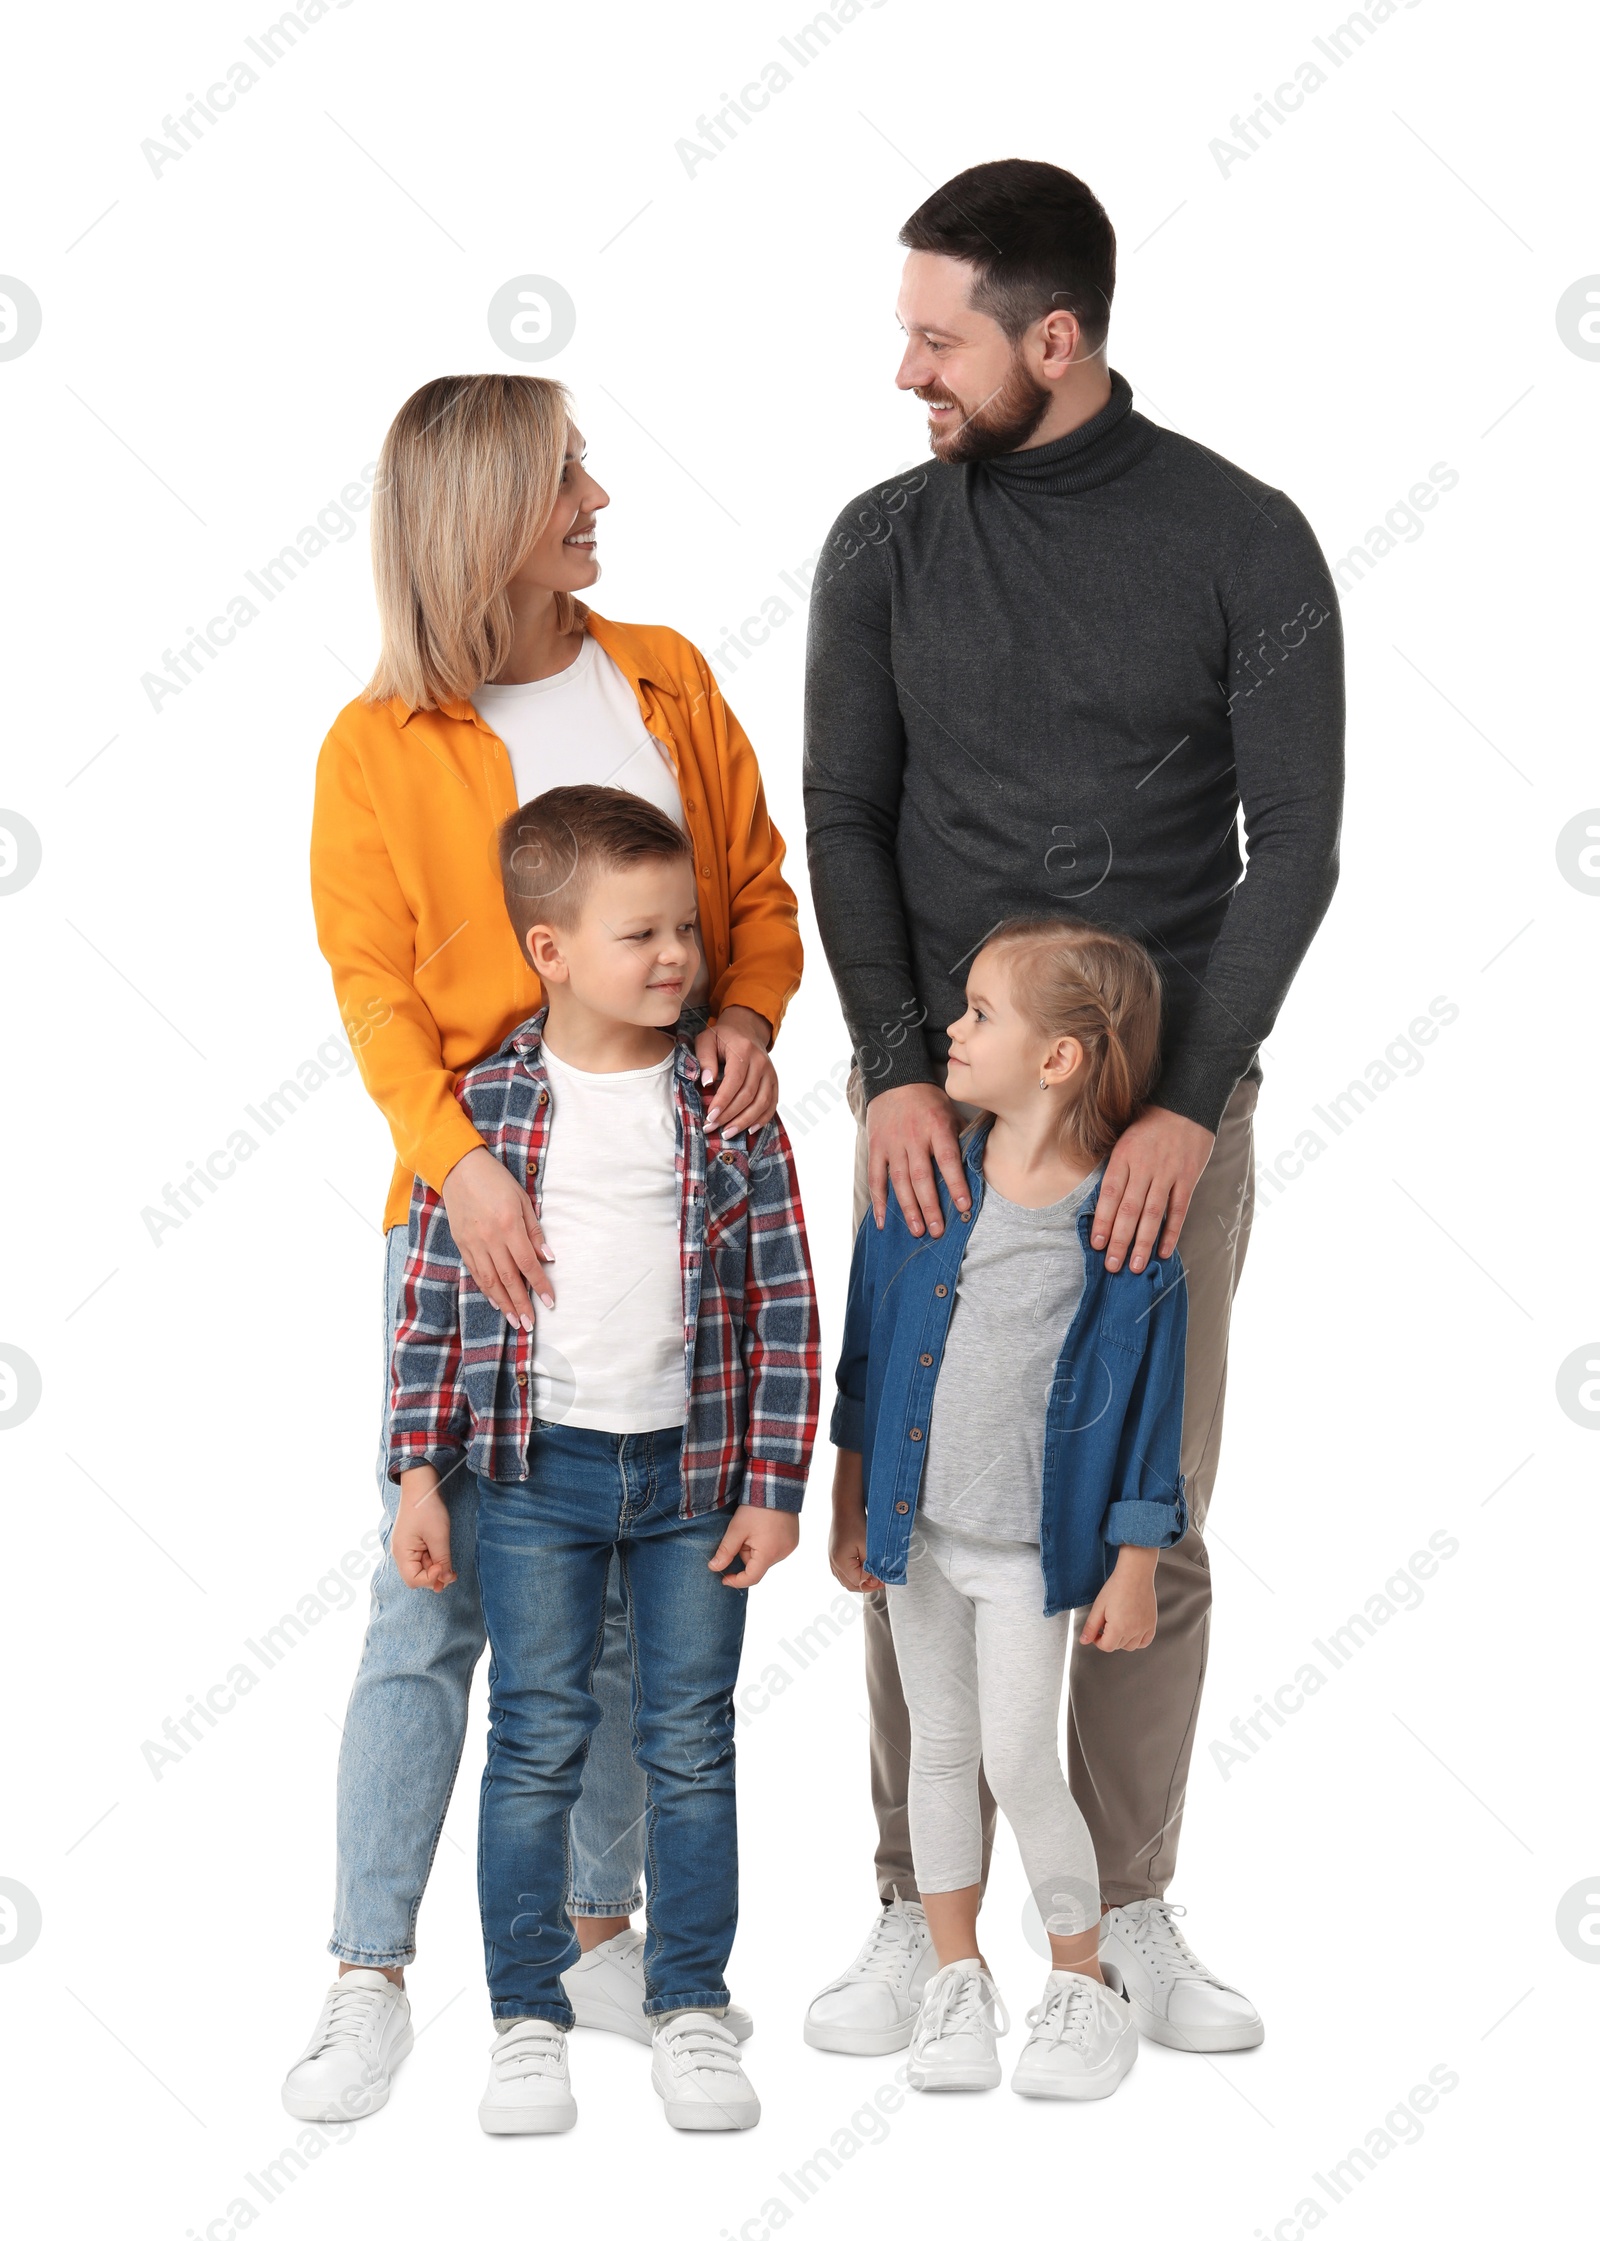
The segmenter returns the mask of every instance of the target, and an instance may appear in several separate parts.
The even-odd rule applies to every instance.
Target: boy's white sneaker
[[[656,2022],[653,2031],[652,2086],[662,2100],[668,2123],[676,2129],[699,2131],[744,2130],[753,2127],[761,2117],[759,2097],[743,2072],[736,2037],[724,2021],[708,2010],[681,2010]]]
[[[910,2043],[925,1985],[938,1967],[922,1904],[898,1899],[883,1909],[853,1964],[810,2003],[804,2027],[804,2041],[815,2048],[857,2055],[878,2055],[898,2051]]]
[[[1251,2048],[1263,2042],[1265,2028],[1258,2012],[1242,1992],[1223,1983],[1191,1950],[1175,1922],[1186,1910],[1155,1898],[1109,1909],[1101,1925],[1101,1957],[1116,1964],[1142,2035],[1170,2048],[1207,2054]]]
[[[1001,2075],[996,2041],[1009,2030],[1009,2019],[987,1968],[977,1959],[961,1959],[935,1972],[927,1981],[914,2026],[907,2069],[908,2082],[915,2090],[984,2090],[999,2086]]]
[[[1031,2032],[1012,2075],[1013,2090],[1028,2097],[1093,2100],[1113,2093],[1138,2056],[1138,2030],[1130,2005],[1119,1990],[1079,1973],[1053,1970],[1046,1980],[1041,2002],[1026,2015]]]
[[[484,2132],[495,2135],[558,2133],[573,2127],[578,2113],[569,2078],[566,2032],[544,2018],[526,2018],[497,2036],[491,2051],[489,2082],[479,2106],[479,2121]]]
[[[304,2122],[347,2122],[374,2112],[388,2101],[393,2071],[414,2044],[406,1993],[376,1969],[350,1969],[329,1988],[318,2023],[304,2052],[285,2078],[281,2096],[286,2112]]]
[[[603,2030],[626,2035],[647,2046],[653,2042],[652,2020],[643,2013],[646,1994],[643,1964],[644,1934],[628,1928],[590,1950],[562,1974],[561,1983],[574,2009],[575,2027]],[[752,2017],[741,2007],[730,2003],[723,2020],[739,2042],[747,2041],[753,2030]]]

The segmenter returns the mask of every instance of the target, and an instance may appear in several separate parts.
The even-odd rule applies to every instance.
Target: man
[[[1072,914],[1137,937],[1156,958],[1166,991],[1162,1067],[1153,1101],[1110,1153],[1092,1235],[1112,1271],[1182,1247],[1189,1293],[1183,1456],[1192,1526],[1158,1564],[1158,1634],[1136,1659],[1074,1650],[1068,1774],[1093,1834],[1104,1902],[1103,1944],[1147,2037],[1208,2054],[1261,2042],[1257,2010],[1197,1959],[1167,1906],[1206,1658],[1210,1589],[1203,1530],[1219,1452],[1230,1311],[1250,1232],[1257,1055],[1336,885],[1342,774],[1342,647],[1336,595],[1316,538],[1284,494],[1133,410],[1130,385],[1105,359],[1116,237],[1084,183],[1050,164],[1008,160],[967,170],[930,197],[907,222],[899,317],[908,339],[897,381],[927,406],[933,462],[853,501],[836,523],[814,591],[808,649],[806,772],[808,851],[817,918],[854,1047],[849,1097],[858,1122],[855,1218],[882,1219],[891,1187],[914,1234],[942,1232],[935,1171],[968,1208],[956,1131],[969,1113],[940,1088],[967,962],[999,920],[1022,913]],[[879,2052],[908,2043],[922,1983],[934,1965],[912,1866],[905,1805],[909,1730],[882,1589],[867,1590],[866,1637],[880,1916],[857,1961],[811,2004],[807,2041],[841,2051]],[[838,1576],[860,1586],[859,1551],[835,1542]],[[995,1806],[982,1789],[986,1864]]]

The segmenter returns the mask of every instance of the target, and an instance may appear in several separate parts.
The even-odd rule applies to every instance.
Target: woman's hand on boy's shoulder
[[[730,1005],[695,1039],[707,1125],[717,1127],[725,1135],[745,1131],[752,1137],[777,1111],[779,1091],[776,1071],[767,1049],[771,1039],[770,1024],[750,1007]]]
[[[757,1583],[772,1567],[793,1553],[799,1538],[799,1516],[796,1512],[741,1504],[734,1512],[715,1554],[709,1561],[710,1569],[722,1575],[722,1585],[732,1588],[747,1588]],[[742,1569],[733,1573],[727,1568],[740,1559]]]

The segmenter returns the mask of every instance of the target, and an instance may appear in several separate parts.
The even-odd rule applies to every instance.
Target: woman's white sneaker
[[[379,1969],[348,1970],[329,1988],[318,2023],[305,2050],[284,2081],[281,2098],[287,2113],[305,2122],[347,2122],[383,2108],[389,2097],[393,2071],[413,2046],[409,2004],[403,1989],[390,1981]]]
[[[804,2041],[815,2048],[857,2055],[879,2055],[901,2050],[910,2043],[924,1988],[938,1964],[922,1905],[897,1899],[882,1909],[865,1944],[850,1967],[811,2002],[804,2026]]]
[[[1258,2012],[1242,1992],[1223,1983],[1191,1950],[1174,1919],[1186,1911],[1163,1900],[1149,1899],[1110,1909],[1101,1923],[1102,1961],[1114,1962],[1125,1986],[1141,2034],[1167,2047],[1206,2054],[1247,2049],[1262,2044],[1265,2028]]]
[[[604,2030],[628,2036],[647,2046],[652,2043],[653,2024],[644,2012],[646,1992],[643,1963],[644,1934],[628,1928],[591,1949],[562,1974],[561,1983],[573,2007],[576,2027]],[[747,2010],[730,2003],[723,2020],[740,2043],[750,2038],[754,2024]]]
[[[1091,2100],[1111,2095],[1138,2057],[1138,2031],[1129,2003],[1109,1986],[1078,1972],[1052,1971],[1046,1980],[1041,2002],[1027,2013],[1030,2034],[1012,2075],[1013,2090],[1028,2097]]]
[[[1002,2077],[996,2041],[1009,2030],[1009,2021],[987,1968],[977,1959],[961,1959],[937,1971],[928,1980],[914,2025],[907,2068],[908,2083],[917,2090],[986,2090],[998,2086]]]
[[[655,2023],[653,2032],[652,2085],[663,2102],[668,2123],[676,2129],[699,2131],[744,2130],[753,2127],[760,2118],[760,2102],[742,2068],[737,2040],[725,2022],[707,2010],[681,2010]]]
[[[492,2049],[489,2081],[479,2107],[479,2121],[484,2132],[496,2135],[558,2133],[573,2127],[578,2113],[569,2078],[566,2031],[542,2018],[526,2018],[497,2036]]]

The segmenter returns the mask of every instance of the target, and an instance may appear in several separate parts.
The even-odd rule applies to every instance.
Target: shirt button
[[[970,1218],[970,1209],[960,1211],[960,1221],[967,1222]]]
[[[735,1156],[731,1151],[725,1150],[718,1155],[720,1161],[724,1164],[734,1164]]]
[[[896,1503],[896,1510],[898,1514],[906,1514],[909,1509],[909,1504],[903,1500]]]
[[[525,1388],[529,1382],[527,1374],[520,1371],[516,1373],[516,1383],[521,1388]]]
[[[931,1366],[933,1359],[931,1353],[924,1352],[920,1355],[919,1360],[921,1366]]]
[[[947,1296],[948,1290],[947,1285],[941,1283],[935,1286],[935,1296],[942,1298]]]
[[[916,1427],[912,1427],[908,1435],[911,1441],[916,1442],[920,1442],[923,1436],[921,1429]]]
[[[541,1108],[549,1102],[549,1094],[547,1090],[541,1089],[538,1095],[537,1103]]]

